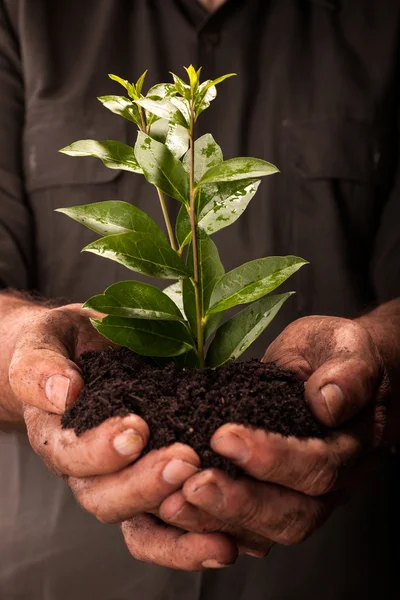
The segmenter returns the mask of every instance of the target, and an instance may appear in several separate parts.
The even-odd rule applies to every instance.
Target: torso
[[[136,133],[129,123],[103,109],[96,99],[98,95],[121,92],[106,76],[111,72],[132,80],[149,67],[149,84],[168,79],[170,70],[182,74],[182,63],[203,66],[203,77],[210,78],[232,71],[239,75],[221,86],[217,100],[199,122],[198,135],[211,131],[227,157],[250,154],[276,163],[283,173],[265,181],[241,220],[216,236],[226,270],[255,258],[276,254],[297,254],[311,262],[289,282],[298,293],[250,354],[260,355],[268,343],[290,320],[312,313],[353,316],[376,301],[377,293],[370,276],[370,259],[393,168],[391,137],[397,117],[396,55],[398,42],[395,17],[385,3],[366,2],[364,11],[350,2],[339,14],[322,2],[230,0],[201,25],[204,12],[193,0],[116,2],[100,0],[37,1],[6,2],[24,57],[23,72],[26,94],[26,119],[23,142],[27,195],[35,219],[37,275],[33,284],[43,295],[82,301],[116,281],[132,276],[113,262],[79,252],[94,236],[90,231],[54,212],[54,208],[108,199],[131,201],[161,222],[156,197],[139,176],[108,170],[94,159],[73,159],[56,153],[58,149],[80,138],[113,139],[134,144]],[[380,499],[380,484],[371,481],[371,494],[338,512],[319,533],[299,548],[277,549],[265,563],[243,559],[235,569],[203,576],[167,572],[138,564],[129,572],[131,562],[118,539],[75,507],[62,483],[51,479],[46,497],[36,485],[30,522],[48,523],[60,545],[34,562],[40,576],[30,600],[64,600],[64,592],[75,600],[128,600],[134,596],[151,600],[214,600],[228,594],[232,600],[266,600],[319,599],[324,588],[333,600],[384,597],[389,561],[384,553],[385,505]],[[62,583],[72,551],[87,569],[80,574],[85,586],[66,589]],[[104,561],[114,586],[95,582]],[[38,481],[48,480],[44,469],[35,458],[29,458]],[[12,595],[16,580],[3,574],[13,600],[26,598],[23,593]],[[399,271],[398,258],[385,266],[389,280]],[[19,567],[27,583],[34,581],[34,570]],[[0,517],[5,522],[15,500],[11,496]],[[31,553],[40,545],[40,528],[32,538]],[[3,552],[17,543],[11,535]],[[358,34],[368,29],[367,40]]]

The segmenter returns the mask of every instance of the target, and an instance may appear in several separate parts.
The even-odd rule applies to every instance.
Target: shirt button
[[[220,40],[220,35],[217,33],[205,33],[200,35],[200,42],[210,49],[215,47],[219,44]]]

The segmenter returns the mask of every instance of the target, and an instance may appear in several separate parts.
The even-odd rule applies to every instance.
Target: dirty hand
[[[236,544],[226,536],[219,534],[202,535],[184,532],[173,527],[161,527],[154,516],[140,514],[147,512],[156,514],[162,501],[181,487],[187,478],[198,471],[199,459],[190,447],[179,444],[152,452],[137,460],[148,441],[149,433],[146,423],[135,414],[109,419],[97,427],[77,437],[73,431],[61,429],[61,414],[75,402],[84,384],[75,361],[85,350],[99,350],[110,344],[94,330],[89,321],[89,313],[78,305],[70,305],[65,307],[45,310],[24,320],[18,335],[9,370],[9,381],[16,399],[23,404],[23,412],[30,443],[52,472],[66,480],[80,504],[102,522],[117,523],[135,517],[135,521],[124,525],[123,532],[129,548],[135,557],[177,568],[192,570],[233,563],[237,556]]]
[[[252,478],[245,477],[234,481],[218,470],[205,470],[188,479],[182,489],[164,501],[159,510],[162,518],[176,526],[195,531],[230,531],[246,551],[256,556],[266,555],[273,542],[284,544],[299,543],[324,522],[335,507],[343,501],[376,461],[385,425],[385,399],[388,393],[385,371],[379,352],[366,329],[355,322],[346,319],[316,316],[303,318],[291,324],[271,345],[264,356],[264,361],[273,361],[282,367],[292,370],[305,381],[305,397],[312,412],[319,421],[332,430],[325,439],[297,439],[233,424],[225,424],[212,436],[211,447],[218,453],[230,459]]]

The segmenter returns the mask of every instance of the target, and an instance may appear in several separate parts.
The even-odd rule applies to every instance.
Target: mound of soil
[[[192,446],[201,458],[202,466],[220,468],[232,475],[238,475],[238,470],[228,461],[211,451],[209,441],[215,431],[224,423],[233,422],[263,428],[286,436],[309,437],[323,437],[326,431],[313,417],[304,398],[304,385],[293,373],[279,368],[274,363],[264,364],[256,360],[240,363],[230,363],[215,370],[205,369],[179,369],[173,362],[161,366],[126,349],[110,349],[99,352],[88,352],[83,355],[79,363],[86,385],[76,404],[65,412],[62,421],[63,428],[73,428],[78,435],[98,425],[108,418],[114,416],[125,416],[130,413],[137,413],[148,423],[151,434],[150,441],[145,452],[179,442]]]

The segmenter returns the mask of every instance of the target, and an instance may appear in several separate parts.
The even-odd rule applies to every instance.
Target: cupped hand
[[[73,405],[84,385],[76,360],[86,350],[99,350],[110,345],[91,325],[89,319],[93,314],[81,309],[80,305],[71,305],[45,311],[23,322],[15,347],[9,370],[9,380],[14,395],[22,404],[27,431],[32,447],[54,474],[61,477],[68,483],[79,503],[103,523],[118,523],[126,521],[122,529],[128,547],[134,557],[180,569],[193,570],[227,565],[235,561],[237,554],[236,544],[225,535],[211,533],[206,535],[189,534],[173,527],[160,526],[156,518],[160,504],[183,485],[186,479],[198,471],[200,459],[190,447],[179,444],[151,452],[138,460],[149,438],[149,431],[146,423],[136,414],[111,419],[77,437],[72,429],[61,429],[61,417],[66,407]]]
[[[187,480],[182,489],[163,502],[160,509],[162,519],[190,530],[227,531],[247,550],[256,555],[266,554],[272,543],[295,544],[305,539],[328,518],[333,509],[344,501],[355,487],[359,485],[378,461],[384,433],[388,385],[383,362],[369,332],[356,322],[332,317],[307,317],[293,323],[270,345],[263,360],[276,362],[279,366],[292,370],[305,381],[305,398],[315,417],[332,431],[323,439],[298,439],[227,423],[214,434],[210,444],[216,452],[230,459],[249,476],[233,481],[217,470],[202,471]]]

